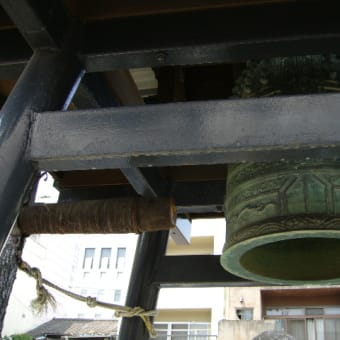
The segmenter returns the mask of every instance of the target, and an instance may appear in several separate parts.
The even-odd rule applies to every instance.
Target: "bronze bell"
[[[332,161],[308,161],[304,162],[287,162],[244,164],[229,167],[227,183],[228,192],[225,204],[227,217],[227,240],[221,262],[224,268],[238,276],[261,282],[293,284],[310,283],[340,283],[340,162]]]
[[[224,268],[234,274],[254,281],[277,284],[340,284],[340,160],[305,160],[301,162],[295,161],[284,161],[272,163],[247,163],[228,166],[227,189],[225,211],[227,222],[227,238],[221,259],[221,263]],[[296,93],[326,92],[326,84],[333,83],[333,89],[340,88],[336,73],[339,62],[326,61],[319,56],[293,59],[287,58],[270,61],[258,66],[251,65],[251,70],[246,70],[242,80],[237,83],[236,97],[242,97],[271,94],[287,94],[289,89]],[[287,85],[289,82],[295,86]],[[285,85],[280,88],[280,83]]]

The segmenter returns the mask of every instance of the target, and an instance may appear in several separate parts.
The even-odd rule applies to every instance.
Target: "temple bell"
[[[221,259],[222,266],[231,273],[249,280],[273,284],[340,284],[340,159],[306,159],[302,161],[293,161],[283,160],[272,163],[246,163],[229,165],[227,179],[227,192],[225,202],[225,212],[227,223],[226,241]],[[290,95],[307,93],[340,92],[338,76],[340,68],[339,60],[332,56],[306,56],[308,57],[276,58],[259,62],[250,62],[239,78],[234,91],[236,98],[248,98],[281,95]]]

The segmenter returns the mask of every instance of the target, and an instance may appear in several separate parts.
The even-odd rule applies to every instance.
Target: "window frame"
[[[94,266],[95,252],[96,248],[92,247],[86,247],[84,250],[83,262],[82,269],[87,271],[88,270],[92,270]],[[93,251],[92,255],[87,255],[88,251]],[[89,267],[87,264],[88,260],[89,258],[91,263]]]

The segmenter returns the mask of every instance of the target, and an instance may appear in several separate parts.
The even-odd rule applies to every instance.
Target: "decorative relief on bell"
[[[323,159],[306,159],[302,161],[286,161],[267,163],[251,163],[228,165],[227,190],[225,205],[225,213],[227,221],[227,237],[221,262],[227,270],[239,276],[261,282],[289,284],[340,283],[340,161]],[[244,98],[306,93],[340,92],[340,83],[338,78],[340,67],[340,62],[336,57],[308,56],[307,57],[279,58],[249,63],[236,84],[234,91],[235,97]]]

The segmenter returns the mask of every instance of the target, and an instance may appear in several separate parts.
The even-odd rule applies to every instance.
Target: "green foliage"
[[[26,334],[14,334],[16,335],[6,336],[2,339],[7,340],[33,340],[33,337]]]

